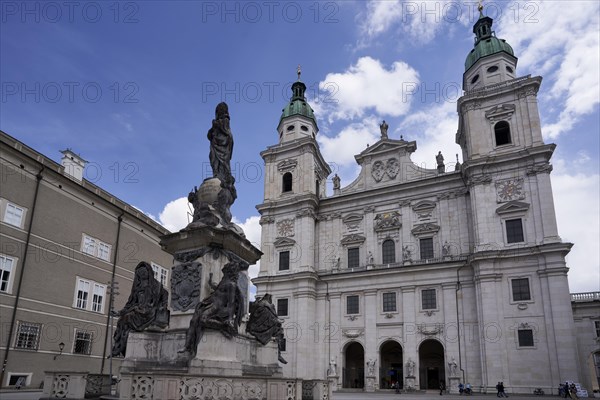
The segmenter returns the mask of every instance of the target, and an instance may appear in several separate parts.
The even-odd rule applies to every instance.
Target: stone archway
[[[346,347],[344,351],[343,385],[343,388],[353,388],[364,389],[364,367],[365,363],[363,346],[357,342],[351,342]]]
[[[427,339],[420,344],[419,349],[419,376],[420,388],[421,390],[432,389],[439,389],[440,381],[445,381],[445,372],[444,349],[441,343],[434,339]]]
[[[392,387],[391,385],[396,382],[400,382],[400,387],[403,388],[403,351],[401,345],[395,341],[389,340],[381,344],[379,352],[380,356],[380,389],[388,389]]]

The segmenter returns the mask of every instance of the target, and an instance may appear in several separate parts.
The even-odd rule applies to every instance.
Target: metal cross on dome
[[[298,81],[299,79],[300,81],[301,71],[301,65],[299,64],[297,68]]]

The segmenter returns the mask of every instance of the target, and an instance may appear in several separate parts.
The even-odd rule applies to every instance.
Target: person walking
[[[508,398],[508,395],[506,394],[503,382],[499,382],[499,397],[503,397]]]
[[[498,382],[496,386],[497,393],[497,397],[501,397],[500,384],[500,382]]]
[[[464,391],[464,386],[462,382],[459,382],[458,388],[459,390],[459,394],[462,395]]]
[[[440,386],[440,391],[439,395],[442,395],[444,390],[445,390],[445,382],[442,380],[440,380],[440,383],[439,388]]]

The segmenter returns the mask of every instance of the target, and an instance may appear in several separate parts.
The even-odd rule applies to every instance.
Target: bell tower
[[[470,265],[474,272],[474,282],[477,298],[477,317],[481,327],[501,321],[519,321],[511,328],[516,350],[512,342],[482,342],[482,384],[492,387],[508,373],[509,365],[492,361],[500,354],[510,354],[515,360],[523,356],[520,345],[529,346],[523,339],[524,335],[530,335],[533,342],[548,338],[544,344],[546,353],[555,351],[556,355],[549,361],[548,376],[553,383],[563,381],[571,374],[576,377],[578,368],[571,352],[576,353],[568,286],[565,256],[569,253],[572,243],[563,243],[558,233],[550,176],[552,169],[550,161],[556,145],[543,142],[537,96],[543,78],[516,75],[517,60],[510,45],[505,40],[497,38],[492,28],[493,20],[482,13],[480,4],[480,17],[473,27],[475,38],[474,47],[466,58],[463,85],[464,94],[457,102],[459,121],[456,141],[462,148],[464,162],[460,169],[468,189],[468,211],[470,222]],[[515,286],[522,283],[529,291],[527,303],[514,294]],[[534,327],[531,316],[536,312],[545,316]],[[557,336],[565,338],[563,344],[557,346]],[[515,380],[508,382],[507,386],[520,384]],[[531,294],[537,288],[537,297]]]

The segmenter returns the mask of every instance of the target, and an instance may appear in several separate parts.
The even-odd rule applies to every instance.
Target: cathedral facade
[[[578,381],[580,375],[565,258],[573,244],[563,242],[558,233],[550,177],[554,144],[544,144],[536,97],[543,78],[517,75],[517,60],[510,45],[494,35],[491,18],[482,15],[474,26],[475,46],[466,59],[463,80],[464,93],[456,105],[459,119],[456,141],[462,149],[463,164],[449,169],[438,155],[438,169],[422,169],[409,159],[418,143],[388,138],[385,121],[380,127],[381,139],[354,157],[361,168],[357,179],[343,188],[335,175],[333,195],[326,195],[325,184],[332,172],[321,154],[316,139],[319,127],[304,94],[306,86],[298,79],[278,125],[279,142],[261,153],[265,163],[264,201],[257,208],[261,215],[263,256],[258,277],[253,280],[259,295],[270,293],[285,327],[284,374],[309,379],[333,378],[339,388],[355,388],[370,391],[399,385],[404,389],[439,389],[441,380],[454,391],[459,382],[471,385],[474,391],[491,392],[500,380],[511,393],[530,393],[539,386],[549,393],[565,380]]]

